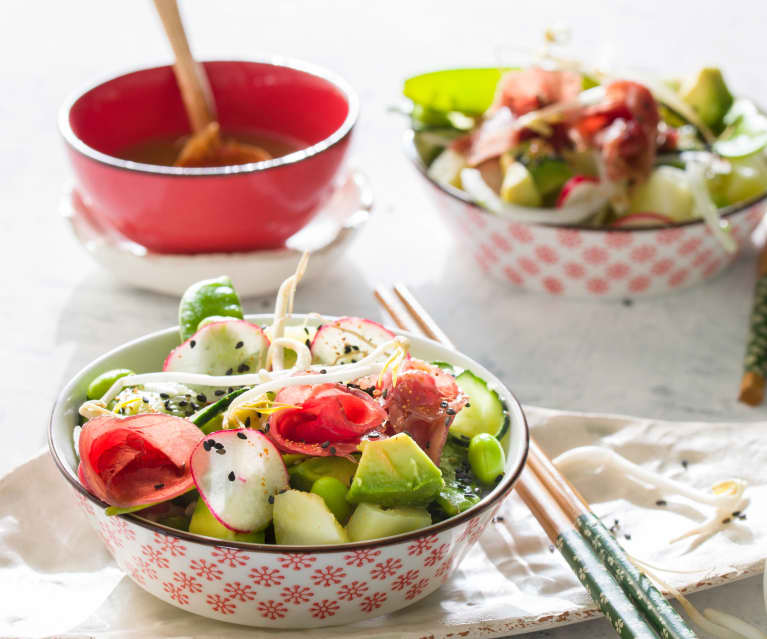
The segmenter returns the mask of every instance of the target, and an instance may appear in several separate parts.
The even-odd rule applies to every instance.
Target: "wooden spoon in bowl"
[[[259,146],[242,143],[232,139],[222,139],[219,125],[216,119],[216,109],[211,89],[203,67],[193,57],[185,32],[176,0],[154,0],[155,7],[162,22],[167,36],[176,57],[174,71],[193,133],[185,143],[175,162],[175,166],[188,167],[207,167],[243,164],[271,159],[271,154]]]

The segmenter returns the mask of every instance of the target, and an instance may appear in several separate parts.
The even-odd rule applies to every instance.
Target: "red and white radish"
[[[167,372],[184,372],[199,373],[217,376],[239,374],[258,371],[265,366],[269,342],[261,327],[244,320],[213,322],[200,329],[182,344],[169,353],[162,369]]]
[[[367,319],[353,317],[344,317],[335,321],[321,326],[318,330],[311,345],[311,350],[313,361],[318,364],[334,365],[357,362],[374,351],[379,346],[393,339],[396,335],[378,323]]]
[[[274,495],[289,488],[289,479],[285,465],[279,452],[270,440],[259,431],[247,429],[217,431],[207,436],[193,450],[190,460],[192,478],[202,498],[215,518],[228,529],[238,532],[262,531],[272,519]]]
[[[633,227],[652,226],[674,224],[674,220],[667,216],[661,214],[650,212],[640,212],[636,213],[631,213],[618,218],[610,225],[616,228]]]
[[[598,187],[600,181],[596,178],[582,175],[578,175],[569,179],[563,186],[556,203],[556,208],[561,208],[577,203],[583,199],[591,196]]]

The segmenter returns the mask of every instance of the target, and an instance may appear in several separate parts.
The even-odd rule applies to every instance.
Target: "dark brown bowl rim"
[[[442,532],[455,527],[473,518],[507,497],[525,467],[529,451],[530,431],[526,415],[516,396],[503,384],[522,418],[523,438],[523,450],[516,467],[504,476],[502,481],[484,498],[474,506],[459,514],[430,526],[410,532],[379,539],[320,546],[261,544],[224,540],[193,534],[149,521],[132,514],[114,515],[153,532],[212,547],[223,547],[252,552],[266,552],[276,554],[323,554],[395,545]],[[86,490],[58,455],[53,441],[54,419],[59,405],[62,401],[62,395],[60,391],[51,411],[47,435],[49,451],[57,467],[66,480],[84,497],[103,510],[110,506]],[[179,327],[170,327],[127,342],[112,349],[84,367],[71,377],[70,381],[83,375],[85,370],[100,360],[110,357],[115,351],[124,349],[147,339],[172,331],[177,331]],[[387,327],[395,333],[431,342],[444,348],[444,346],[428,338],[391,327]]]
[[[482,214],[492,216],[493,214],[475,203],[466,193],[454,187],[441,184],[431,178],[415,147],[414,141],[415,131],[411,127],[404,132],[402,145],[405,154],[420,173],[430,184],[444,193],[457,199]],[[583,232],[601,233],[605,232],[616,233],[653,232],[705,224],[705,220],[700,219],[670,224],[661,224],[633,227],[588,227],[576,224],[552,224],[525,222],[519,222],[525,225],[542,227],[577,230]],[[724,209],[720,213],[721,219],[726,219],[767,200],[767,191],[761,195]]]
[[[172,167],[128,161],[99,151],[87,144],[75,134],[70,125],[69,115],[74,104],[87,93],[109,82],[131,74],[172,67],[168,64],[135,68],[87,84],[69,95],[60,108],[58,115],[58,128],[67,145],[80,154],[99,163],[130,172],[172,177],[220,177],[261,172],[294,164],[315,156],[338,144],[348,137],[356,124],[359,116],[359,98],[349,83],[335,73],[316,65],[295,59],[274,56],[260,58],[238,59],[209,59],[201,62],[249,63],[288,68],[318,77],[330,83],[343,93],[348,106],[348,113],[342,124],[326,138],[310,146],[274,159],[247,164],[218,167]]]

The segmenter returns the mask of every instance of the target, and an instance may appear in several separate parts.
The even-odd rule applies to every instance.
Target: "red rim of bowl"
[[[408,129],[403,135],[403,147],[406,155],[421,174],[432,186],[470,206],[480,213],[487,215],[494,214],[479,206],[464,192],[452,186],[440,184],[429,176],[427,170],[415,147],[414,140],[415,133],[414,129]],[[705,224],[705,220],[699,219],[671,224],[663,224],[629,227],[614,227],[610,226],[600,227],[592,227],[575,224],[548,224],[542,223],[520,222],[525,225],[578,230],[584,232],[601,232],[624,233],[665,230]],[[749,208],[767,199],[767,191],[761,195],[724,209],[720,213],[720,218],[725,219]]]
[[[59,109],[58,118],[59,131],[67,144],[76,151],[89,158],[112,167],[129,171],[158,175],[184,177],[195,176],[220,176],[253,173],[296,163],[316,155],[339,143],[349,135],[356,123],[359,115],[359,99],[356,93],[344,79],[334,73],[316,65],[298,60],[276,56],[238,60],[226,59],[210,59],[201,62],[239,62],[254,63],[288,68],[321,78],[332,84],[343,93],[348,105],[348,113],[342,124],[329,136],[310,146],[277,158],[260,162],[219,167],[182,167],[164,166],[128,161],[99,151],[87,144],[76,135],[70,126],[69,115],[74,104],[88,92],[112,80],[133,73],[166,67],[172,65],[163,65],[135,68],[87,84],[74,92],[67,98]]]
[[[515,395],[504,385],[513,403],[507,410],[515,409],[522,421],[517,427],[523,429],[522,451],[515,465],[491,491],[476,505],[459,514],[421,529],[384,538],[339,544],[314,546],[263,544],[233,541],[208,537],[173,528],[144,519],[133,513],[116,515],[148,530],[208,546],[227,547],[254,552],[313,554],[346,551],[391,545],[409,541],[427,535],[435,534],[454,527],[475,517],[506,497],[513,487],[525,466],[529,450],[530,430],[524,410]],[[51,412],[48,430],[48,445],[51,456],[62,475],[78,492],[101,509],[106,509],[109,505],[91,494],[80,482],[75,474],[59,456],[53,440],[54,420],[58,406],[63,400],[63,391],[68,385],[58,395]],[[178,327],[173,327],[154,332],[116,347],[90,363],[75,374],[69,382],[82,376],[88,368],[102,360],[111,357],[114,353],[170,331],[178,331]],[[394,333],[433,342],[427,338],[389,327]]]

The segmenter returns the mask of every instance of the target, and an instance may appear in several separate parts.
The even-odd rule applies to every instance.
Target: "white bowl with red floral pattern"
[[[513,486],[525,463],[528,445],[528,428],[520,405],[504,385],[484,367],[465,356],[424,338],[396,331],[409,337],[412,355],[430,361],[446,361],[474,372],[496,388],[507,406],[511,422],[504,479],[481,502],[460,515],[421,530],[377,540],[330,546],[284,546],[228,542],[176,530],[132,515],[107,516],[104,511],[107,505],[90,494],[78,481],[72,435],[89,381],[102,372],[119,367],[141,372],[160,370],[165,355],[178,344],[178,328],[171,328],[122,345],[98,359],[77,374],[61,392],[54,407],[49,430],[49,446],[55,462],[73,490],[72,506],[81,509],[119,566],[143,589],[171,605],[206,617],[246,625],[270,628],[303,628],[351,623],[399,610],[433,593],[446,581],[488,524]],[[270,323],[271,315],[248,316],[255,323]],[[302,323],[304,318],[297,315],[291,322]]]
[[[466,193],[456,188],[438,183],[430,177],[414,146],[412,131],[407,131],[404,143],[406,153],[427,182],[444,220],[485,273],[513,286],[549,294],[607,299],[662,294],[681,289],[714,277],[732,263],[767,210],[767,194],[727,209],[721,215],[731,226],[738,250],[728,253],[703,221],[629,228],[587,228],[571,225],[531,224],[507,221],[474,204]]]

